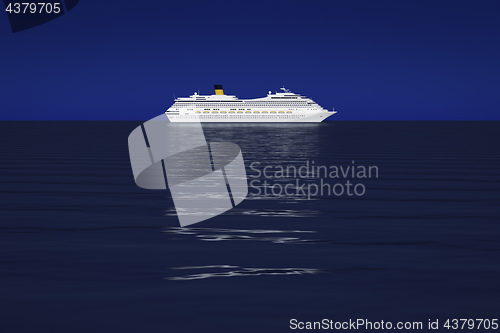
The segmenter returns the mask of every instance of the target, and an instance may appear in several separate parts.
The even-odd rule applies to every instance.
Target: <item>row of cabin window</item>
[[[194,115],[184,115],[178,116],[182,118],[191,117],[219,117],[217,118],[226,117],[237,117],[235,118],[242,117],[244,118],[249,117],[267,117],[278,116],[276,115],[265,115],[259,114],[261,115],[244,115],[246,116],[240,115]],[[283,117],[290,117],[295,118],[304,117],[304,115],[280,115]]]
[[[172,106],[179,107],[195,106],[202,107],[212,106],[219,107],[229,107],[240,106],[241,104],[236,105],[224,104],[197,104],[199,103],[193,104],[178,104],[176,103]],[[308,104],[304,102],[305,103],[287,103],[273,104],[273,106],[305,106]],[[269,105],[268,104],[260,103],[246,103],[243,105],[248,106],[268,107]]]
[[[231,111],[227,112],[225,111],[221,111],[220,113],[232,113],[230,114],[239,113],[247,113],[245,114],[254,113],[261,113],[261,111],[239,111]],[[262,113],[292,113],[292,111],[268,111],[262,111]],[[209,111],[203,111],[204,114],[209,113],[211,112]],[[219,112],[220,111],[212,111],[212,113],[219,113]],[[202,111],[196,111],[197,114],[202,113]]]

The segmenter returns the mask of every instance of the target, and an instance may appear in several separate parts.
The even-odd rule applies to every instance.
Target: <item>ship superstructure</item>
[[[211,95],[200,95],[196,92],[191,96],[184,98],[176,98],[173,105],[165,112],[171,122],[320,122],[337,112],[331,111],[325,109],[309,98],[292,92],[285,88],[281,88],[282,92],[272,93],[270,90],[266,97],[253,99],[239,99],[235,96],[229,95],[224,95],[223,90],[221,85],[215,85],[215,94]]]

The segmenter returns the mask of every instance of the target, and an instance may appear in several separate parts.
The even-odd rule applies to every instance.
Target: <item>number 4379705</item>
[[[6,11],[11,14],[13,13],[16,14],[22,13],[39,14],[45,13],[50,14],[52,13],[57,14],[61,12],[60,3],[49,3],[39,2],[37,3],[9,3],[7,7],[6,6]]]
[[[499,328],[498,319],[448,319],[443,326],[448,329],[459,330],[469,329],[470,330],[476,330],[483,329],[487,330],[491,329],[496,330]]]

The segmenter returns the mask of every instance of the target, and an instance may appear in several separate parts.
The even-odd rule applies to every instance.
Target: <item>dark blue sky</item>
[[[33,119],[38,120],[71,119],[80,120],[149,119],[161,113],[173,103],[173,95],[186,96],[197,90],[204,94],[213,93],[213,84],[223,84],[225,92],[243,98],[263,97],[269,90],[278,90],[283,84],[295,92],[309,96],[325,107],[338,109],[337,120],[500,120],[500,0],[468,1],[360,1],[356,0],[342,1],[189,1],[177,2],[162,0],[140,1],[121,0],[113,1],[81,0],[74,9],[60,18],[26,31],[11,33],[6,13],[0,15],[1,60],[0,119]]]

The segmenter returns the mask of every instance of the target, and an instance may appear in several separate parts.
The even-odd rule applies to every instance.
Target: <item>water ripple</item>
[[[224,211],[224,215],[244,215],[249,216],[272,217],[309,217],[318,215],[322,212],[314,210],[304,210],[282,209],[261,209],[257,210],[253,209],[242,209],[234,208],[230,210],[225,212]],[[170,208],[165,211],[165,216],[177,216],[177,212],[175,208]]]
[[[172,227],[164,230],[164,233],[180,235],[194,235],[201,240],[206,241],[258,241],[269,242],[278,244],[293,243],[307,243],[312,244],[314,243],[325,242],[320,240],[308,239],[288,235],[280,237],[273,236],[269,236],[269,234],[291,234],[312,233],[316,233],[316,231],[295,230],[256,230],[232,229],[214,228],[190,228]]]
[[[199,269],[222,268],[235,268],[232,270],[217,272],[210,272],[193,274],[182,276],[166,277],[167,280],[195,280],[222,277],[235,277],[269,275],[294,275],[315,274],[323,272],[323,270],[311,268],[250,268],[228,265],[211,265],[209,266],[197,266],[177,267],[172,269]]]
[[[239,233],[259,234],[278,233],[316,233],[316,231],[298,230],[275,230],[255,229],[251,230],[245,229],[237,229],[215,228],[211,228],[189,227],[172,227],[165,230],[165,232],[169,233],[180,234],[195,234],[201,232],[216,232]]]

